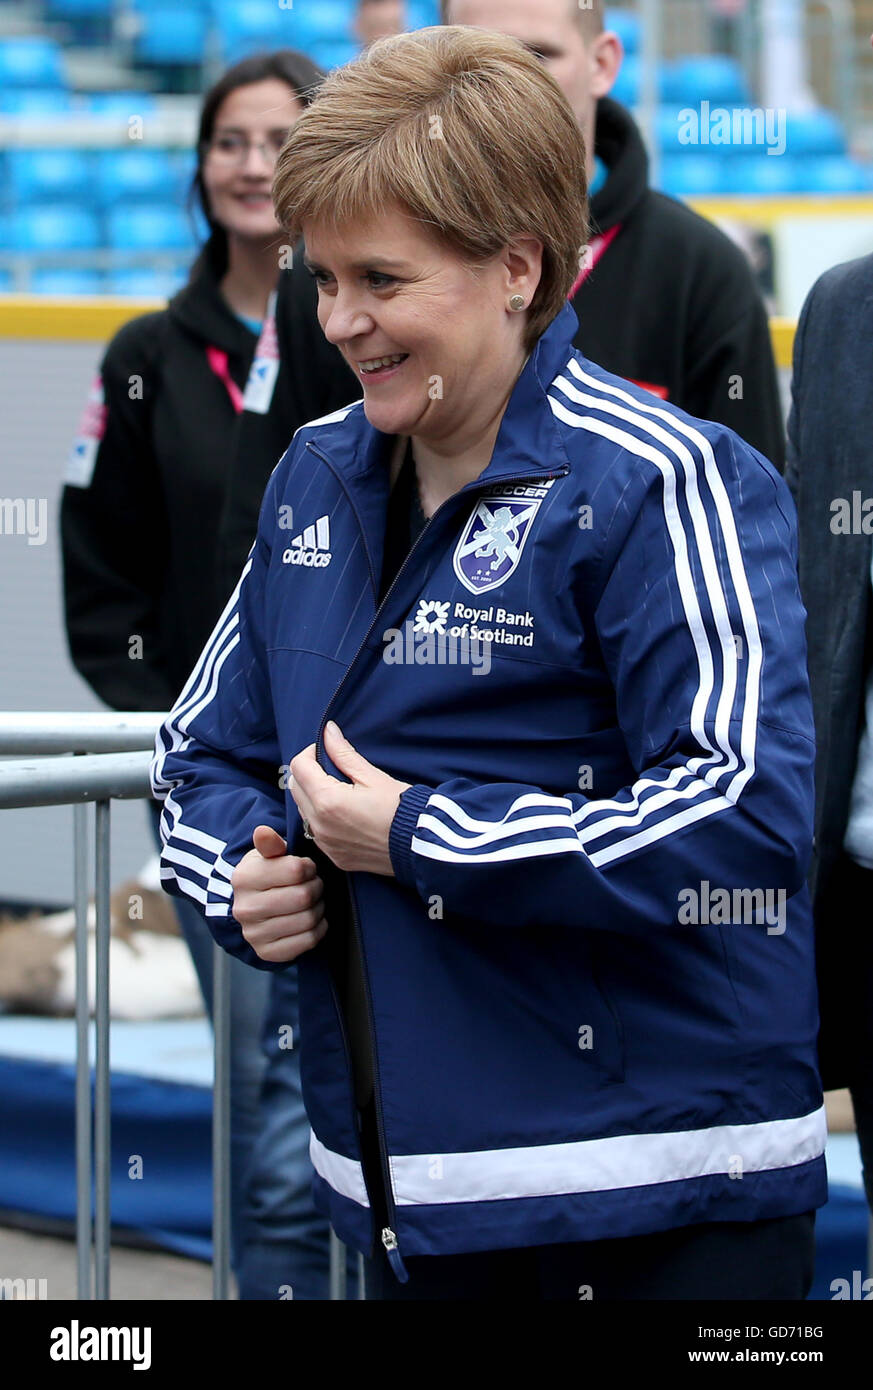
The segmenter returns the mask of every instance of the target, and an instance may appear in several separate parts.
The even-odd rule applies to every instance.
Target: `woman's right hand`
[[[271,962],[290,962],[317,944],[328,929],[324,915],[323,885],[312,859],[286,854],[286,841],[271,827],[263,825],[256,828],[253,835],[253,848],[239,862],[231,876],[233,892],[232,915],[242,928],[243,937],[261,959]]]

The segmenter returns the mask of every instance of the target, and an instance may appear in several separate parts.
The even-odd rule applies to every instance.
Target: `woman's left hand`
[[[292,796],[315,842],[338,868],[348,871],[361,871],[394,876],[388,848],[390,829],[401,794],[412,784],[399,781],[378,769],[357,752],[332,721],[325,726],[324,739],[325,748],[334,765],[351,780],[349,785],[326,773],[316,760],[314,743],[301,751],[290,764]]]

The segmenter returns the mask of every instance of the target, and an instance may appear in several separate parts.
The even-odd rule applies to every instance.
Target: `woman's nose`
[[[335,295],[322,301],[322,325],[325,336],[331,343],[337,345],[371,331],[373,326],[373,319],[361,302],[360,297],[354,290],[346,291],[338,289]]]

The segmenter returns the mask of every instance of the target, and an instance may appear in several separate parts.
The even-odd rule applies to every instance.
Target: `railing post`
[[[95,1169],[95,1296],[97,1300],[109,1300],[111,1216],[110,1018],[109,971],[110,925],[110,800],[97,800],[96,805],[95,845],[96,965],[96,998]]]
[[[342,1301],[346,1299],[347,1289],[347,1267],[346,1262],[347,1256],[346,1247],[340,1242],[331,1226],[329,1251],[330,1261],[330,1299]]]
[[[90,1029],[89,1006],[88,935],[88,803],[78,803],[73,805],[76,992],[76,1068],[75,1101],[76,1188],[77,1295],[79,1300],[92,1300],[92,1242],[93,1238],[91,1160],[91,1132],[92,1116],[89,1047]]]
[[[110,1299],[111,1214],[110,916],[110,819],[112,798],[145,797],[150,793],[148,772],[155,725],[165,716],[158,713],[108,716],[60,712],[45,714],[0,712],[0,760],[0,784],[0,809],[73,804],[76,979],[76,1063],[75,1110],[77,1285],[79,1300]],[[225,952],[215,944],[213,960],[214,1084],[213,1109],[213,1298],[228,1299],[230,1255],[230,963]],[[90,959],[88,847],[88,801],[95,801],[95,892],[96,940],[95,1007],[95,1083],[92,1121],[90,1063]],[[346,1299],[348,1253],[331,1230],[330,1241],[330,1298]],[[359,1256],[360,1298],[364,1298],[363,1257]],[[92,1208],[92,1159],[94,1171]]]
[[[213,946],[213,1016],[214,1052],[212,1153],[213,1177],[213,1299],[227,1301],[229,1294],[230,1234],[229,1212],[230,1208],[230,994],[229,957],[216,941]]]

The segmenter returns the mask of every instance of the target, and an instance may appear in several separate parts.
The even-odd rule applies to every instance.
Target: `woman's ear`
[[[529,304],[534,296],[542,275],[543,242],[539,239],[530,235],[514,239],[506,248],[504,254],[504,262],[507,274],[505,284],[507,294],[523,293]]]

